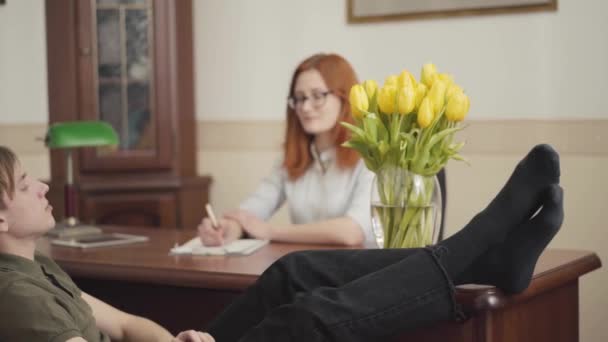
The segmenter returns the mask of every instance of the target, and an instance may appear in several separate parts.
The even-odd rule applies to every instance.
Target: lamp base
[[[46,233],[46,235],[55,238],[66,238],[80,236],[100,234],[102,233],[102,230],[98,227],[92,225],[84,224],[80,223],[75,217],[70,217],[59,223],[52,229]]]

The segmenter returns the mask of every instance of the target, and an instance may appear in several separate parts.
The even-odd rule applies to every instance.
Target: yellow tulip
[[[453,83],[449,85],[446,92],[446,100],[450,101],[449,100],[452,96],[453,95],[459,92],[464,92],[462,88],[456,84],[454,83]]]
[[[414,110],[416,103],[416,92],[412,86],[407,86],[409,87],[402,88],[398,90],[398,110],[400,114],[405,115],[410,113]]]
[[[433,105],[429,97],[425,97],[422,101],[419,108],[417,116],[417,122],[421,128],[425,128],[430,125],[434,118]]]
[[[416,88],[418,83],[418,82],[413,74],[410,73],[409,75],[412,83],[413,86],[414,84],[414,88]]]
[[[369,100],[371,100],[376,92],[378,88],[378,85],[376,81],[374,80],[367,80],[363,82],[363,86],[367,95]]]
[[[458,122],[463,120],[466,116],[468,109],[468,98],[463,92],[458,92],[453,95],[449,100],[447,105],[445,114],[447,119],[450,121]]]
[[[417,83],[414,77],[409,71],[405,70],[398,76],[398,88],[402,88],[411,87],[414,89],[416,88],[416,83]]]
[[[381,111],[387,114],[391,114],[395,112],[395,100],[397,89],[395,86],[388,86],[384,85],[378,92],[377,101]]]
[[[438,76],[437,75],[437,70],[435,65],[431,63],[426,63],[428,64],[424,64],[422,70],[420,80],[423,83],[429,88],[431,88],[433,83]]]
[[[438,75],[438,79],[439,79],[445,82],[448,87],[452,84],[454,83],[453,77],[450,75],[445,73],[441,73],[439,74]]]
[[[385,79],[384,86],[392,86],[397,87],[398,85],[398,77],[395,75],[390,75]]]
[[[415,109],[417,110],[420,106],[421,103],[423,99],[426,96],[427,92],[427,88],[425,84],[423,83],[418,83],[416,89],[416,102]]]
[[[433,106],[434,114],[436,115],[440,113],[442,109],[445,104],[446,86],[445,82],[440,80],[436,80],[430,90],[428,96]]]
[[[367,95],[362,85],[357,84],[352,87],[350,91],[349,98],[351,109],[352,115],[356,118],[361,119],[363,116],[363,111],[367,111],[369,104]]]

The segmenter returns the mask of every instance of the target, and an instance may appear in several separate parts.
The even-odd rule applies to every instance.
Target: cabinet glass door
[[[119,145],[116,151],[87,151],[84,158],[85,168],[98,169],[116,169],[150,167],[155,168],[169,166],[170,157],[168,153],[170,141],[163,136],[161,129],[169,131],[171,126],[163,127],[163,113],[158,110],[162,105],[162,99],[158,99],[156,85],[163,80],[156,80],[156,69],[159,61],[155,60],[155,52],[157,48],[155,40],[155,8],[153,0],[92,0],[82,2],[91,5],[88,9],[81,10],[80,14],[85,17],[89,16],[89,36],[82,37],[86,46],[90,46],[89,54],[80,52],[88,63],[84,63],[86,71],[80,80],[91,97],[91,101],[84,101],[84,106],[91,106],[82,115],[95,120],[103,120],[112,125],[119,135]],[[90,71],[90,78],[85,76]]]
[[[98,63],[97,67],[98,79],[99,118],[111,124],[120,136],[120,150],[147,150],[155,148],[155,121],[150,117],[153,115],[151,97],[153,90],[150,48],[153,44],[150,20],[152,13],[152,8],[150,2],[145,0],[122,0],[97,0],[96,18],[97,42],[97,55]]]

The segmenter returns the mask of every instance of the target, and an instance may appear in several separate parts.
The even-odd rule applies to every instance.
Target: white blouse
[[[301,177],[294,181],[289,180],[287,172],[282,166],[282,159],[277,162],[268,176],[263,179],[255,191],[241,203],[239,207],[252,213],[261,219],[268,220],[287,200],[289,207],[290,220],[294,224],[303,224],[341,217],[351,217],[361,228],[365,237],[365,246],[370,247],[376,246],[371,226],[371,210],[370,206],[371,188],[374,174],[368,170],[362,159],[351,169],[340,169],[337,165],[336,160],[335,149],[326,150],[317,155],[316,150],[310,146],[314,161],[306,172]]]

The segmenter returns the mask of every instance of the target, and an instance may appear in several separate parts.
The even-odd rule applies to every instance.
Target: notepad
[[[180,254],[203,255],[249,255],[269,243],[269,240],[249,239],[240,239],[224,245],[222,246],[214,246],[212,247],[203,245],[199,237],[195,237],[182,245],[174,247],[170,250],[170,254]]]

